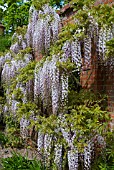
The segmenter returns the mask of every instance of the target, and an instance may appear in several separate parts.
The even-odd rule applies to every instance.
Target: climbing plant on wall
[[[113,15],[113,6],[111,7],[107,5],[94,6],[94,4],[88,0],[84,1],[80,0],[70,1],[73,8],[76,12],[73,17],[74,20],[64,26],[58,36],[60,19],[53,9],[47,5],[44,4],[51,1],[40,1],[34,0],[33,3],[35,7],[30,7],[30,19],[27,31],[22,29],[20,34],[20,28],[17,29],[17,33],[13,34],[13,43],[8,54],[1,58],[2,81],[5,85],[4,91],[6,92],[6,103],[4,107],[5,113],[6,115],[11,116],[11,121],[15,119],[13,123],[17,123],[17,125],[20,129],[21,134],[24,139],[29,136],[29,128],[31,129],[35,128],[38,135],[37,146],[38,144],[38,151],[44,154],[48,166],[61,168],[62,167],[65,169],[68,165],[70,170],[76,170],[79,166],[83,169],[90,169],[91,165],[91,160],[95,158],[92,154],[96,144],[96,159],[99,155],[99,148],[105,149],[107,138],[110,133],[108,126],[108,122],[110,121],[109,114],[106,107],[106,97],[92,93],[92,91],[81,90],[80,78],[81,64],[81,59],[85,57],[85,60],[89,58],[91,54],[91,45],[93,42],[97,42],[98,55],[103,61],[105,54],[105,49],[106,45],[102,46],[103,42],[105,45],[105,40],[109,40],[107,44],[110,52],[110,42],[112,51],[113,39],[110,38],[113,36],[112,27],[113,18],[110,14],[110,11]],[[38,61],[37,63],[33,62],[35,56]],[[41,55],[46,55],[40,61]],[[12,127],[9,123],[9,130],[10,131]],[[13,129],[12,135],[16,131]],[[103,15],[104,12],[106,16]]]

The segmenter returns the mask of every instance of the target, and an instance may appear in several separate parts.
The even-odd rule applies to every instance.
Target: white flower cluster
[[[46,4],[43,8],[43,10],[37,11],[32,7],[30,9],[30,21],[29,23],[27,32],[26,37],[28,46],[31,46],[33,49],[34,53],[38,53],[36,54],[39,55],[43,52],[45,52],[47,54],[50,47],[51,43],[55,42],[55,40],[57,40],[59,28],[59,25],[60,19],[57,13],[52,8],[47,5]]]
[[[43,103],[44,111],[51,103],[52,108],[52,112],[55,114],[57,113],[59,105],[59,92],[60,94],[59,87],[60,84],[59,79],[59,73],[58,69],[56,65],[56,58],[54,58],[54,59],[50,61],[46,60],[43,66],[44,67],[36,68],[38,67],[36,64],[35,73],[34,92],[34,98],[37,99],[39,98],[42,102]],[[53,101],[52,102],[52,103],[49,102]]]
[[[23,35],[19,35],[16,33],[15,32],[12,38],[12,40],[13,40],[17,39],[17,43],[16,41],[15,43],[11,45],[10,49],[13,53],[18,54],[20,50],[24,50],[27,46],[25,41],[22,36]]]
[[[6,91],[6,104],[4,107],[4,113],[11,112],[15,119],[16,117],[16,112],[18,108],[18,102],[15,97],[15,94],[11,94],[11,90],[12,80],[13,82],[15,77],[16,85],[15,89],[20,89],[22,94],[22,99],[23,103],[26,103],[27,101],[27,93],[30,94],[31,92],[31,83],[30,81],[25,84],[27,85],[25,85],[21,82],[18,81],[18,77],[20,69],[24,68],[33,58],[34,57],[30,54],[25,54],[22,60],[22,58],[21,58],[17,60],[16,57],[13,57],[12,55],[12,51],[15,56],[21,51],[19,50],[23,50],[26,48],[26,44],[21,35],[14,34],[13,37],[14,39],[15,37],[19,40],[15,44],[11,46],[10,51],[11,49],[11,53],[7,53],[5,56],[0,58],[0,62],[1,78],[2,83],[4,83],[7,88]],[[20,122],[20,130],[23,137],[26,136],[27,136],[27,131],[28,121],[24,118],[22,118]],[[17,79],[16,77],[17,75]],[[26,127],[26,131],[25,129]]]

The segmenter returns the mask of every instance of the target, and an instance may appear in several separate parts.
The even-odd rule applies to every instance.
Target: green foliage
[[[16,32],[18,35],[22,35],[24,39],[24,35],[25,36],[27,29],[27,25],[23,25],[22,27],[18,26],[16,29]]]
[[[33,0],[32,3],[37,10],[43,9],[42,8],[42,6],[50,2],[48,1],[50,0],[41,0],[43,1],[37,0]]]
[[[99,24],[99,28],[101,27],[105,27],[106,25],[111,26],[114,22],[114,6],[111,6],[107,4],[103,4],[95,6],[94,4],[95,0],[91,1],[92,0],[84,0],[86,1],[81,0],[77,0],[75,1],[71,1],[71,3],[73,6],[74,10],[76,10],[77,11],[74,18],[77,19],[78,19],[78,27],[81,28],[85,28],[85,30],[88,26],[90,22],[90,20],[89,16],[92,16],[94,18],[95,22],[97,22]]]
[[[28,47],[23,50],[20,50],[18,54],[16,55],[14,55],[16,54],[11,51],[12,56],[16,59],[14,60],[24,60],[25,59],[24,56],[28,54],[32,53],[32,48]]]
[[[13,44],[17,43],[15,42],[21,43],[21,40],[20,42],[18,36],[21,35],[23,39],[24,40],[25,40],[25,36],[27,29],[27,25],[23,25],[21,28],[19,25],[16,29],[15,34],[13,34],[11,43]],[[29,47],[24,50],[30,49],[30,47]],[[27,51],[28,53],[30,52],[28,51]]]
[[[114,147],[113,143],[114,139],[114,133],[110,133],[112,132],[108,133],[108,135],[106,139],[106,146],[102,151],[102,152],[97,154],[97,156],[96,156],[93,164],[92,165],[92,170],[113,170],[114,168]]]
[[[37,131],[38,130],[39,130],[45,134],[55,135],[53,134],[57,135],[59,134],[56,134],[55,130],[58,126],[57,121],[57,116],[52,114],[53,115],[51,115],[48,117],[45,116],[47,115],[43,116],[39,115],[37,116],[37,120],[33,121],[35,120],[31,120],[31,126],[35,126]]]
[[[106,53],[109,58],[110,56],[114,57],[114,38],[112,39],[106,43],[107,47],[107,53]]]
[[[7,4],[8,7],[12,5],[12,3],[22,3],[24,1],[20,0],[0,0],[0,3],[3,7],[3,4],[5,8],[6,4]]]
[[[69,131],[76,131],[75,145],[81,150],[82,149],[83,149],[86,144],[86,142],[92,139],[95,135],[100,134],[103,136],[106,136],[106,132],[105,134],[104,131],[106,128],[108,129],[107,125],[110,120],[108,112],[104,110],[104,112],[101,108],[102,104],[103,101],[104,103],[105,98],[98,99],[94,94],[90,92],[82,91],[79,93],[74,91],[70,94],[69,95],[69,101],[66,110],[68,110],[68,114],[64,114],[66,121],[65,123],[61,122],[57,116],[58,115],[50,115],[49,117],[41,116],[37,116],[37,119],[34,123],[33,119],[31,123],[32,127],[34,124],[36,127],[36,129],[40,129],[43,133],[47,133],[57,135],[57,136],[60,135],[59,139],[63,140],[62,141],[63,146],[65,141],[61,138],[62,134],[57,132],[55,132],[55,129],[62,127],[66,128]],[[72,127],[71,125],[72,123]],[[83,135],[83,139],[82,137]]]
[[[58,8],[60,8],[64,6],[62,5],[68,2],[68,1],[54,0],[41,0],[43,1],[37,0],[32,0],[32,3],[37,10],[41,10],[40,9],[42,10],[42,6],[46,4],[48,4],[53,7]]]
[[[12,147],[16,147],[20,148],[23,147],[23,140],[20,136],[20,132],[18,120],[17,122],[16,117],[14,119],[14,117],[11,113],[10,115],[6,115],[5,118],[6,128],[5,133],[5,137],[7,141],[5,144],[6,147],[10,146]]]
[[[28,103],[19,103],[18,105],[17,116],[19,119],[20,120],[23,116],[27,118],[25,119],[30,119],[31,115],[38,113],[38,109],[35,103],[31,102],[26,102]]]
[[[90,107],[97,104],[103,108],[106,109],[107,103],[107,97],[106,95],[102,95],[98,93],[94,94],[91,90],[86,90],[84,89],[80,90],[80,92],[75,91],[71,89],[69,92],[68,98],[69,104],[68,102],[69,108],[71,105],[74,109],[75,105],[77,106],[82,105],[87,105],[85,106]]]
[[[98,22],[99,26],[103,27],[107,25],[110,26],[114,23],[114,6],[111,6],[107,4],[102,4],[96,7],[93,8],[95,9],[91,9],[91,13],[94,17],[97,22]]]
[[[21,155],[14,152],[12,157],[7,158],[3,159],[2,158],[2,163],[1,163],[3,167],[3,170],[16,170],[14,169],[21,170],[25,170],[23,169],[28,170],[44,170],[44,168],[42,164],[39,160],[33,159],[35,160],[30,160],[26,157],[24,157]]]
[[[25,83],[29,81],[29,80],[33,80],[34,76],[34,71],[36,63],[35,61],[31,61],[28,65],[27,63],[27,66],[19,70],[20,74],[18,76],[18,81],[21,82]]]
[[[0,132],[0,143],[2,147],[3,148],[6,144],[8,142],[8,138],[6,136],[3,132]]]
[[[63,137],[63,135],[61,131],[57,131],[54,129],[59,129],[63,127],[66,131],[71,133],[76,132],[76,136],[74,141],[74,145],[78,148],[79,152],[83,152],[85,146],[87,146],[87,142],[92,140],[95,136],[100,135],[104,138],[105,142],[107,143],[106,148],[98,147],[96,145],[96,153],[95,151],[96,156],[94,162],[93,166],[92,164],[93,169],[91,170],[97,170],[97,168],[103,170],[101,167],[105,167],[104,161],[103,163],[104,156],[107,162],[110,161],[110,165],[106,164],[106,167],[113,167],[114,155],[114,153],[112,145],[113,141],[112,133],[108,128],[108,122],[112,120],[110,120],[109,114],[106,110],[106,105],[104,105],[106,102],[106,96],[102,96],[99,94],[96,95],[90,91],[83,90],[79,92],[73,90],[71,91],[70,89],[69,94],[68,104],[65,109],[66,109],[64,116],[66,121],[62,122],[60,117],[57,116],[59,115],[53,115],[53,114],[47,117],[46,115],[38,115],[36,120],[31,120],[31,123],[30,128],[34,126],[36,130],[41,132],[44,134],[48,134],[52,136],[56,136],[58,140],[55,142],[57,142],[63,146],[64,150],[64,154],[67,154],[68,147],[68,143],[66,141]],[[53,149],[50,151],[51,155],[49,159],[53,162]],[[53,170],[55,166],[51,164]],[[100,152],[100,155],[96,154]]]
[[[93,8],[94,2],[97,0],[83,0],[85,1],[81,0],[70,0],[70,4],[73,5],[74,9],[76,7],[78,9],[83,9],[83,6],[87,6],[89,9],[92,5]]]
[[[5,27],[7,32],[14,32],[18,26],[28,25],[26,24],[28,24],[29,6],[30,8],[31,1],[29,1],[25,3],[24,4],[22,0],[16,0],[14,1],[8,0],[5,1],[6,4],[3,3],[3,1],[0,1],[0,5],[4,7],[7,4],[6,10],[4,10],[1,17],[2,17],[2,23],[3,23]]]
[[[9,48],[11,44],[11,36],[7,35],[3,35],[5,36],[0,36],[0,52],[5,52],[8,48],[9,50]]]
[[[59,67],[60,72],[66,73],[68,76],[71,72],[72,73],[73,70],[76,69],[76,66],[73,62],[72,63],[70,59],[66,59],[68,60],[64,62],[59,62],[58,60],[57,65],[57,67]]]
[[[14,95],[14,99],[18,101],[18,102],[22,102],[22,98],[23,96],[22,92],[20,88],[16,88],[18,89],[14,89],[12,94]]]
[[[109,119],[107,113],[101,110],[101,108],[97,105],[92,106],[89,108],[85,105],[80,105],[73,109],[69,111],[71,111],[70,115],[68,114],[65,115],[69,126],[72,122],[73,126],[70,129],[70,131],[74,131],[75,130],[77,135],[74,142],[76,146],[77,146],[79,150],[84,149],[84,145],[86,145],[86,142],[92,139],[95,135],[100,134],[103,136],[105,136],[105,134],[103,134],[104,129],[107,127],[107,123],[103,122],[103,120],[104,118],[106,122],[110,120]]]
[[[110,119],[109,117],[109,113],[108,113],[104,107],[104,101],[106,100],[105,97],[101,98],[101,96],[94,95],[92,92],[83,90],[78,93],[78,92],[72,90],[69,92],[68,107],[69,113],[67,114],[65,114],[68,126],[72,124],[72,127],[70,127],[70,131],[76,131],[76,133],[75,144],[79,149],[79,150],[84,148],[84,145],[86,145],[86,142],[92,139],[95,135],[100,134],[103,136],[105,136],[104,129],[108,128],[107,127],[107,125]],[[63,126],[65,126],[64,123]],[[104,112],[103,110],[104,108]],[[83,139],[82,137],[83,135]],[[108,131],[107,132],[108,134]]]
[[[2,21],[3,15],[3,9],[0,8],[0,21]]]
[[[5,102],[5,98],[2,96],[0,96],[0,103],[2,106]]]

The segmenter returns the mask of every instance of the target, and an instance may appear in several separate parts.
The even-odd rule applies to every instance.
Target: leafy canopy
[[[2,1],[0,0],[0,7],[1,5],[0,12],[0,19],[4,26],[5,26],[6,30],[6,32],[14,32],[18,26],[20,26],[27,25],[28,23],[29,12],[29,8],[31,4],[31,1],[29,1],[25,3],[23,3],[23,0],[4,0]]]

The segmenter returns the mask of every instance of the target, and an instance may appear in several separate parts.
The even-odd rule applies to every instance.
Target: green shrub
[[[22,155],[15,153],[13,153],[13,156],[8,158],[2,159],[1,163],[3,167],[3,170],[44,170],[42,163],[38,160],[34,159],[35,160],[29,160],[25,157],[22,156]]]
[[[101,151],[103,152],[98,153],[93,162],[92,166],[92,170],[114,170],[114,144],[113,146],[114,138],[114,132],[110,132],[107,137],[106,142],[106,147]]]
[[[0,144],[2,148],[5,146],[8,140],[4,133],[2,132],[0,132]]]
[[[6,49],[10,49],[9,48],[11,44],[11,36],[7,35],[3,36],[0,36],[0,52],[5,52]]]

